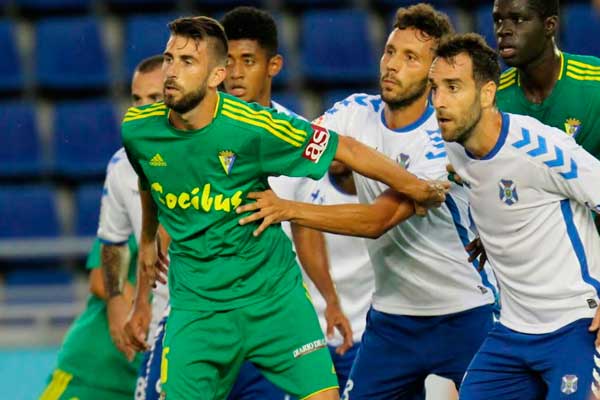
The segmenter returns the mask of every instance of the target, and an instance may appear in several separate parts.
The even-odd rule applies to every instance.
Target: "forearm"
[[[150,297],[152,290],[153,286],[153,282],[151,278],[146,274],[145,269],[138,266],[136,277],[136,285],[135,290],[134,303],[139,304],[150,304]]]
[[[414,199],[414,194],[422,190],[426,183],[407,171],[385,155],[370,147],[365,145],[354,139],[340,134],[338,147],[336,152],[335,159],[347,165],[353,170],[363,176],[385,183],[396,191],[409,197]]]
[[[292,223],[291,226],[293,238],[299,260],[302,267],[311,280],[315,285],[327,304],[340,302],[330,273],[327,250],[324,236],[322,232],[307,227]]]
[[[380,236],[392,227],[413,215],[414,209],[411,202],[404,202],[397,206],[394,213],[385,212],[379,207],[369,204],[346,204],[322,206],[304,203],[295,203],[290,208],[290,221],[305,226],[332,233],[369,238],[376,238]]]
[[[104,286],[103,289],[106,299],[108,299],[123,294],[123,288],[128,272],[130,253],[127,245],[120,245],[102,244],[101,249],[101,267]]]
[[[156,241],[158,228],[157,207],[153,200],[149,190],[143,190],[140,186],[140,194],[142,213],[142,226],[140,242],[142,244],[154,243]]]

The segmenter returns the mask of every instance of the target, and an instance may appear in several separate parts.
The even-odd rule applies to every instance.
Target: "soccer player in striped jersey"
[[[504,61],[510,68],[501,75],[497,96],[498,108],[505,112],[529,115],[546,124],[562,130],[595,157],[600,159],[600,74],[600,59],[591,55],[569,54],[558,49],[555,38],[559,25],[559,0],[495,0],[493,10],[494,27],[500,55]]]
[[[229,392],[244,360],[251,360],[268,379],[292,395],[313,400],[339,399],[337,377],[314,310],[304,289],[290,242],[278,226],[268,229],[259,237],[253,235],[254,227],[239,227],[235,209],[245,203],[247,192],[267,189],[267,176],[281,174],[319,178],[326,172],[332,160],[337,159],[366,175],[385,182],[413,200],[431,206],[443,201],[448,184],[420,180],[381,154],[354,140],[297,118],[278,113],[254,103],[250,104],[216,90],[226,76],[227,39],[221,25],[209,17],[178,18],[169,24],[171,34],[164,53],[164,103],[130,109],[123,120],[122,139],[129,158],[139,177],[142,203],[142,239],[140,243],[140,267],[151,274],[166,268],[159,256],[156,244],[156,232],[159,219],[171,238],[169,276],[171,311],[165,334],[161,373],[164,394],[167,399],[209,398],[224,399]],[[138,290],[138,297],[145,298],[148,294]]]
[[[87,260],[87,267],[90,271],[90,295],[85,309],[73,324],[66,335],[58,355],[57,366],[40,400],[69,400],[75,398],[95,400],[115,399],[130,400],[134,397],[137,373],[141,362],[141,356],[134,357],[133,351],[121,340],[123,327],[134,296],[134,288],[137,266],[137,239],[141,225],[141,211],[137,189],[137,178],[122,149],[115,153],[108,164],[103,197],[99,233]],[[155,56],[142,61],[136,68],[132,80],[131,95],[133,106],[153,103],[162,99],[162,56]],[[128,355],[129,361],[119,350]]]
[[[587,400],[600,394],[598,346],[600,271],[600,240],[594,226],[592,211],[600,212],[600,162],[560,130],[543,124],[532,117],[499,112],[495,103],[500,71],[497,55],[478,34],[456,35],[440,45],[429,75],[432,88],[432,99],[450,160],[468,190],[472,215],[499,283],[502,308],[500,318],[470,365],[460,390],[460,400],[555,399]]]

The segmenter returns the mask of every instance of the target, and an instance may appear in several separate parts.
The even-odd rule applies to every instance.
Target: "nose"
[[[432,103],[435,109],[442,109],[446,108],[445,105],[445,97],[442,92],[438,89],[432,89],[430,94]]]
[[[238,79],[243,78],[243,68],[240,62],[231,61],[230,63],[229,70],[229,75],[234,79]]]
[[[513,25],[510,21],[510,19],[503,19],[501,20],[495,24],[496,26],[496,36],[500,38],[508,36],[512,36],[514,32],[514,27]]]

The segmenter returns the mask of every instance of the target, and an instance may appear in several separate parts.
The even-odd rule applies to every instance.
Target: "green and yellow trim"
[[[507,71],[501,75],[498,88],[498,91],[505,89],[513,85],[517,82],[517,70],[516,68],[512,68]]]
[[[42,394],[39,400],[58,400],[65,391],[69,383],[73,377],[72,375],[66,372],[59,369],[56,369],[53,373],[51,381]]]
[[[304,142],[307,136],[307,132],[294,127],[286,120],[274,118],[272,114],[265,110],[254,110],[246,105],[226,98],[224,99],[221,110],[221,115],[225,116],[234,120],[242,122],[262,128],[281,140],[285,141],[295,147],[300,147]]]
[[[318,395],[316,394],[322,393],[326,391],[332,390],[334,389],[339,391],[339,385],[335,385],[337,386],[326,387],[328,388],[321,389],[315,392],[310,394],[307,396],[301,398],[300,400],[306,400],[313,396]]]
[[[123,122],[127,122],[150,117],[155,116],[161,116],[166,115],[167,110],[167,106],[163,103],[157,103],[144,109],[140,109],[136,107],[130,107],[124,117]]]
[[[573,79],[581,81],[600,81],[600,66],[596,66],[578,61],[574,60],[567,60],[566,75]]]

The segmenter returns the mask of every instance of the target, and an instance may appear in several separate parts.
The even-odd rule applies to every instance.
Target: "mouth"
[[[499,47],[499,53],[501,57],[505,59],[508,58],[514,57],[516,54],[516,48],[512,46],[506,45]]]
[[[445,126],[452,122],[452,119],[445,117],[439,117],[439,115],[437,119],[439,127]]]
[[[237,97],[239,97],[245,94],[246,92],[246,88],[241,86],[233,86],[229,91],[229,93]]]

